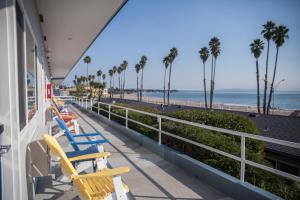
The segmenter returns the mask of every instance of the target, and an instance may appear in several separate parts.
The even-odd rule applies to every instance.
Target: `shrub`
[[[224,151],[240,157],[240,137],[196,127],[164,119],[162,121],[162,130],[193,141]],[[217,111],[189,110],[182,110],[163,114],[175,118],[221,128],[237,131],[255,134],[260,134],[254,123],[245,117],[230,113]],[[240,162],[194,145],[164,134],[162,136],[162,143],[176,150],[192,157],[211,166],[235,177],[240,179]],[[246,165],[246,171],[245,180],[261,188],[271,192],[286,199],[300,199],[300,187],[299,183],[294,182],[257,168]],[[253,139],[246,139],[246,159],[269,166],[272,165],[264,159],[264,143]],[[156,128],[158,128],[157,118],[132,111],[128,111],[129,118]],[[158,141],[158,132],[133,122],[129,121],[128,127],[154,140]],[[136,109],[152,113],[161,114],[159,110],[150,108],[134,107]],[[125,110],[118,108],[112,107],[112,112],[125,117]],[[125,120],[119,117],[111,115],[111,119],[121,124],[125,125]],[[125,104],[117,104],[126,107],[131,107]],[[103,110],[100,114],[108,116]],[[105,107],[101,105],[101,108]],[[104,109],[108,110],[108,107]]]

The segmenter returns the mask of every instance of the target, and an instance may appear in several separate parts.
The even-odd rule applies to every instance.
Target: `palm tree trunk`
[[[88,79],[88,62],[87,64],[86,76]],[[88,82],[87,81],[87,83],[88,83]]]
[[[170,98],[170,92],[171,78],[172,64],[173,63],[170,63],[169,76],[168,86],[167,101],[167,105],[169,105],[170,101],[169,102]]]
[[[140,101],[142,101],[143,89],[143,67],[142,69],[142,74],[141,81],[140,94]]]
[[[164,77],[164,102],[163,100],[165,106],[166,101],[165,103],[165,91],[166,93],[165,88],[166,74],[167,68],[165,68]]]
[[[118,78],[119,84],[119,93],[121,99],[121,86],[120,77],[120,73]]]
[[[99,86],[98,91],[98,101],[100,101],[100,92],[101,88]]]
[[[110,76],[110,98],[112,98],[112,78]]]
[[[125,82],[126,76],[125,72],[127,71],[124,71],[124,75],[123,86],[123,98],[125,98],[125,84],[126,80]]]
[[[211,73],[211,78],[210,93],[210,109],[212,109],[212,99],[213,85],[213,68],[214,64],[213,66],[214,60],[212,55]]]
[[[264,81],[265,85],[264,86],[264,92],[263,107],[263,114],[266,114],[266,106],[267,90],[267,85],[268,81],[267,83],[268,73],[268,67],[269,51],[269,41],[268,39],[267,46],[267,50],[266,65],[265,79]]]
[[[260,111],[260,94],[259,79],[259,72],[258,59],[256,59],[256,69],[257,83],[257,105],[258,113],[262,113]]]
[[[112,94],[112,98],[114,98],[115,88],[115,75],[113,75],[113,83]]]
[[[215,84],[215,76],[216,64],[216,60],[217,60],[215,57],[214,62],[213,76],[212,89],[211,103],[211,107],[212,107],[214,94]]]
[[[205,62],[203,62],[203,73],[204,77],[203,81],[204,83],[204,89],[205,103],[205,107],[207,110],[207,101],[206,86],[206,80],[205,76],[206,78],[205,71]]]
[[[276,73],[277,67],[277,63],[278,57],[279,47],[276,48],[276,53],[275,66],[274,68],[272,81],[271,86],[269,97],[267,109],[267,114],[269,114],[270,106],[272,98],[272,95],[274,91],[274,84]]]
[[[120,97],[123,98],[123,74],[121,74],[121,79],[120,86],[121,94],[120,92]]]
[[[139,92],[138,87],[139,83],[138,74],[137,75],[137,101],[139,101]]]

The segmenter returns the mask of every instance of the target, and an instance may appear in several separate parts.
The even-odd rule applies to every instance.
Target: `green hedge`
[[[181,137],[186,138],[235,155],[240,157],[240,137],[230,135],[218,132],[179,123],[163,119],[162,122],[162,130],[166,131]],[[245,117],[226,112],[215,111],[191,110],[182,110],[163,114],[171,117],[203,124],[221,128],[250,133],[258,134],[259,132],[254,123]],[[240,178],[240,162],[234,160],[220,155],[194,145],[163,134],[162,137],[162,143],[178,151],[183,153],[237,178]],[[286,199],[300,199],[300,188],[299,184],[251,166],[246,166],[246,181],[280,196]],[[256,140],[246,139],[246,159],[254,161],[268,166],[272,165],[264,159],[264,143]],[[135,112],[129,110],[129,118],[146,124],[153,127],[158,128],[157,118]],[[158,142],[158,132],[153,130],[129,121],[128,127]],[[159,110],[150,108],[133,108],[151,113],[162,114]],[[112,107],[112,112],[125,117],[125,110]],[[125,125],[125,120],[119,117],[111,115],[111,119],[121,124]],[[103,110],[100,114],[108,116]],[[117,104],[123,106],[130,107],[129,105],[123,104]],[[108,110],[108,107],[100,106]]]

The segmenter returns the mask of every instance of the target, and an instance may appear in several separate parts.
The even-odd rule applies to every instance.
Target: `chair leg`
[[[79,125],[76,120],[72,120],[74,128],[75,133],[76,135],[79,134]]]
[[[107,158],[98,158],[97,157],[96,162],[97,171],[107,167]],[[103,145],[97,145],[98,151],[99,152],[104,152],[104,148]]]
[[[116,198],[118,200],[127,200],[127,196],[124,190],[123,185],[121,178],[121,176],[117,176],[113,177],[113,182],[115,190]]]

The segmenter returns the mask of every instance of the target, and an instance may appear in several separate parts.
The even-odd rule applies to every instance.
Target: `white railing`
[[[164,134],[185,142],[189,143],[213,152],[240,162],[241,166],[240,171],[240,181],[243,182],[245,181],[245,164],[250,165],[284,177],[296,181],[300,182],[300,177],[289,173],[284,172],[262,164],[251,161],[246,159],[246,139],[254,139],[260,141],[272,143],[277,144],[296,149],[300,149],[300,144],[298,143],[267,137],[248,133],[219,128],[202,124],[179,119],[174,118],[162,115],[155,114],[142,111],[117,105],[100,102],[94,103],[98,106],[93,106],[93,100],[75,98],[75,103],[87,109],[91,109],[96,108],[99,115],[101,110],[107,113],[110,121],[112,115],[116,116],[125,120],[125,127],[128,128],[128,123],[129,121],[140,125],[158,132],[158,143],[161,144],[161,138],[162,134]],[[204,144],[197,142],[191,140],[162,130],[162,119],[184,124],[217,132],[218,133],[225,133],[230,135],[237,136],[241,138],[241,148],[240,157]],[[128,112],[130,111],[150,116],[157,118],[158,128],[153,127],[135,120],[128,117]],[[125,117],[112,112],[113,107],[125,110]],[[101,108],[101,105],[105,105],[108,106],[108,110]]]
[[[75,98],[77,97],[73,96],[54,96],[62,100],[67,101],[71,101],[71,102],[75,101]]]

